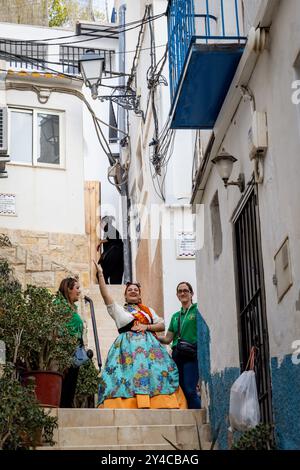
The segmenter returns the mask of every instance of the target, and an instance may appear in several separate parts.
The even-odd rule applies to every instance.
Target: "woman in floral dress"
[[[186,400],[179,386],[179,376],[177,367],[165,348],[157,339],[156,333],[164,330],[164,322],[154,311],[141,303],[141,292],[140,285],[136,283],[127,283],[125,291],[125,305],[121,306],[115,303],[109,292],[100,266],[95,263],[98,271],[99,286],[101,294],[106,305],[108,312],[115,321],[119,334],[109,350],[105,366],[101,376],[101,381],[99,389],[99,407],[114,408],[187,408]]]

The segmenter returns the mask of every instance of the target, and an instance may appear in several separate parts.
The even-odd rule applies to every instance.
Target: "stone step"
[[[66,427],[60,428],[58,434],[59,438],[57,443],[59,447],[68,447],[104,445],[133,445],[134,440],[134,445],[145,444],[149,445],[153,444],[166,444],[165,437],[173,443],[177,443],[181,445],[188,446],[192,449],[198,448],[198,437],[195,425],[158,425],[130,426],[108,426],[86,427]],[[201,441],[205,442],[209,440],[208,434],[205,428],[200,427],[200,431]]]
[[[60,428],[67,427],[85,427],[117,426],[130,425],[134,426],[139,425],[175,425],[180,424],[189,425],[193,425],[197,422],[198,425],[204,425],[206,418],[206,410],[171,410],[162,409],[164,410],[132,409],[131,410],[125,409],[58,409],[58,420]]]
[[[52,447],[48,446],[41,447],[37,447],[36,450],[68,450],[72,451],[77,450],[89,451],[110,450],[118,450],[145,451],[162,450],[160,451],[169,450],[175,450],[174,447],[167,443],[165,444],[153,444],[149,445],[145,444],[125,445],[99,445],[89,446],[91,445],[83,446],[66,446],[60,447],[56,446]],[[198,448],[190,449],[190,445],[183,445],[179,443],[172,443],[181,450],[198,450]],[[210,442],[202,442],[202,450],[210,450],[211,444]]]

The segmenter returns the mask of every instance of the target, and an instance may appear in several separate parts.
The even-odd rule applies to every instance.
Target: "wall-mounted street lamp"
[[[234,185],[238,186],[241,192],[244,192],[245,186],[245,178],[243,173],[240,173],[237,181],[228,181],[232,173],[233,165],[237,160],[237,159],[228,153],[223,148],[220,154],[212,160],[212,163],[216,165],[218,172],[224,183],[225,188],[230,185]]]
[[[97,99],[98,95],[98,87],[100,86],[103,72],[105,69],[105,60],[104,56],[95,53],[94,49],[89,49],[80,57],[79,64],[79,69],[82,75],[85,85],[91,89],[91,94],[93,99]]]
[[[99,99],[102,101],[109,100],[128,110],[133,110],[138,115],[144,115],[140,107],[140,90],[135,91],[131,87],[123,86],[116,86],[112,94],[110,95],[98,95],[98,87],[100,86],[103,73],[113,76],[125,76],[130,77],[130,75],[128,74],[106,70],[105,65],[105,57],[95,53],[94,49],[89,49],[80,57],[79,64],[79,69],[86,86],[91,89],[91,94],[93,99]]]

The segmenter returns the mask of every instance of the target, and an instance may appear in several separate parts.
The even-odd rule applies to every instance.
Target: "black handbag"
[[[176,347],[176,351],[178,355],[179,353],[179,357],[181,357],[189,359],[195,359],[197,356],[197,345],[192,343],[190,343],[184,340],[180,339],[177,344]]]
[[[175,357],[177,357],[181,359],[192,360],[196,359],[197,355],[197,344],[195,343],[191,343],[185,340],[181,339],[181,313],[179,313],[178,324],[178,341],[176,345],[173,349],[174,354],[175,352]]]

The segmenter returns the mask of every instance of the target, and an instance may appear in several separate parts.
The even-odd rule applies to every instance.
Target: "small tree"
[[[90,407],[90,403],[92,403],[92,407],[94,407],[94,395],[98,393],[98,389],[100,381],[100,374],[98,370],[97,370],[93,361],[89,360],[79,369],[79,373],[76,390],[75,399],[75,404],[77,408]]]
[[[0,379],[0,449],[7,449],[14,450],[22,448],[24,449],[33,448],[40,443],[41,437],[44,444],[54,445],[53,436],[54,429],[57,427],[57,418],[49,415],[44,409],[40,407],[34,395],[34,388],[33,384],[24,388],[16,378],[14,368],[7,365]]]
[[[90,0],[89,1],[87,6],[81,6],[77,0],[52,0],[49,4],[48,12],[49,20],[49,27],[58,27],[67,25],[69,26],[73,26],[77,20],[101,21],[105,21],[105,14],[101,11],[93,8],[93,2]]]
[[[77,342],[76,337],[71,336],[67,327],[67,323],[72,314],[68,308],[63,309],[64,301],[57,303],[54,295],[45,288],[30,286],[24,291],[14,277],[6,260],[0,260],[0,337],[6,345],[7,360],[18,366],[22,364],[27,370],[48,370],[63,371],[71,364],[73,355]]]
[[[52,27],[59,27],[65,24],[68,18],[68,10],[64,0],[52,0],[49,5],[48,13],[49,15],[49,26]]]

